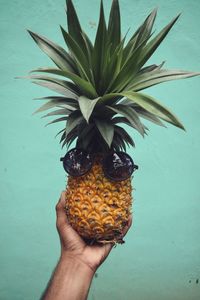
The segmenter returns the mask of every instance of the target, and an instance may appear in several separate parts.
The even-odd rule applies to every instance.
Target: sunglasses
[[[102,159],[102,167],[105,177],[113,181],[122,181],[128,179],[132,174],[139,166],[135,165],[131,157],[127,153],[119,151],[121,152],[112,152],[105,155]],[[94,163],[95,159],[95,155],[88,152],[82,149],[74,148],[69,151],[64,157],[60,158],[60,161],[62,161],[64,170],[71,176],[78,177],[83,175],[90,171]]]

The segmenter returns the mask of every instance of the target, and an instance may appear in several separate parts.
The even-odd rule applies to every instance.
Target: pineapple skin
[[[122,234],[123,229],[127,225],[129,217],[131,213],[133,199],[132,198],[132,193],[131,178],[120,182],[113,182],[106,178],[103,172],[100,160],[96,160],[91,170],[85,175],[78,177],[69,176],[68,179],[66,191],[66,213],[68,221],[70,224],[84,240],[90,243],[96,242],[101,243],[106,243],[110,242],[117,243],[123,243]]]

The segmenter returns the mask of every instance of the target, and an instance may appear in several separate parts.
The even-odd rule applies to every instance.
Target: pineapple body
[[[96,160],[92,168],[87,174],[77,178],[69,176],[66,192],[66,211],[68,220],[71,225],[85,240],[103,243],[110,242],[115,242],[122,243],[122,232],[128,221],[129,216],[131,212],[132,202],[132,191],[131,180],[130,178],[124,181],[116,182],[111,181],[105,177],[100,160]]]

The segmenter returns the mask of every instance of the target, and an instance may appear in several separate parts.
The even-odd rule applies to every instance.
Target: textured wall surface
[[[54,137],[60,127],[56,126],[44,128],[45,120],[31,114],[39,106],[31,98],[48,95],[48,91],[23,80],[15,80],[14,76],[22,76],[35,67],[52,65],[51,61],[36,46],[25,30],[27,28],[44,35],[64,46],[58,24],[65,26],[64,0],[31,1],[27,0],[0,0],[1,72],[0,107],[1,148],[0,181],[1,198],[0,223],[0,279],[0,300],[32,300],[39,299],[59,256],[59,242],[55,227],[55,215],[54,208],[60,193],[65,187],[65,175],[59,162],[59,157],[64,154]],[[135,194],[134,211],[134,224],[126,238],[126,245],[115,248],[106,262],[99,270],[91,288],[89,299],[94,300],[148,300],[200,300],[200,285],[197,280],[200,276],[200,194],[199,190],[200,174],[200,130],[199,126],[200,112],[200,78],[193,78],[186,80],[167,83],[147,90],[150,94],[163,102],[177,114],[187,129],[186,133],[171,126],[165,129],[147,123],[150,130],[149,136],[143,139],[133,131],[137,149],[127,149],[140,167],[134,179]],[[165,41],[150,61],[157,63],[167,60],[166,66],[170,68],[179,68],[200,71],[200,2],[196,0],[120,0],[124,34],[130,26],[133,31],[149,12],[155,7],[159,6],[159,12],[155,28],[160,29],[181,11],[182,16]],[[83,26],[92,39],[95,32],[99,6],[99,0],[74,0]],[[105,0],[106,13],[112,1]]]

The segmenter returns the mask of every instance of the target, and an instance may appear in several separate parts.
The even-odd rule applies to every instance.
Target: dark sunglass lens
[[[63,160],[63,166],[65,170],[69,175],[74,176],[80,176],[84,174],[90,170],[92,166],[92,162],[93,163],[91,154],[90,154],[83,150],[79,149],[73,149],[69,151],[62,160]]]
[[[113,153],[107,156],[104,161],[103,164],[104,171],[106,176],[112,180],[116,181],[120,181],[128,179],[132,174],[135,168],[136,170],[137,166],[135,166],[133,161],[129,155],[123,152],[115,152],[117,153]]]

